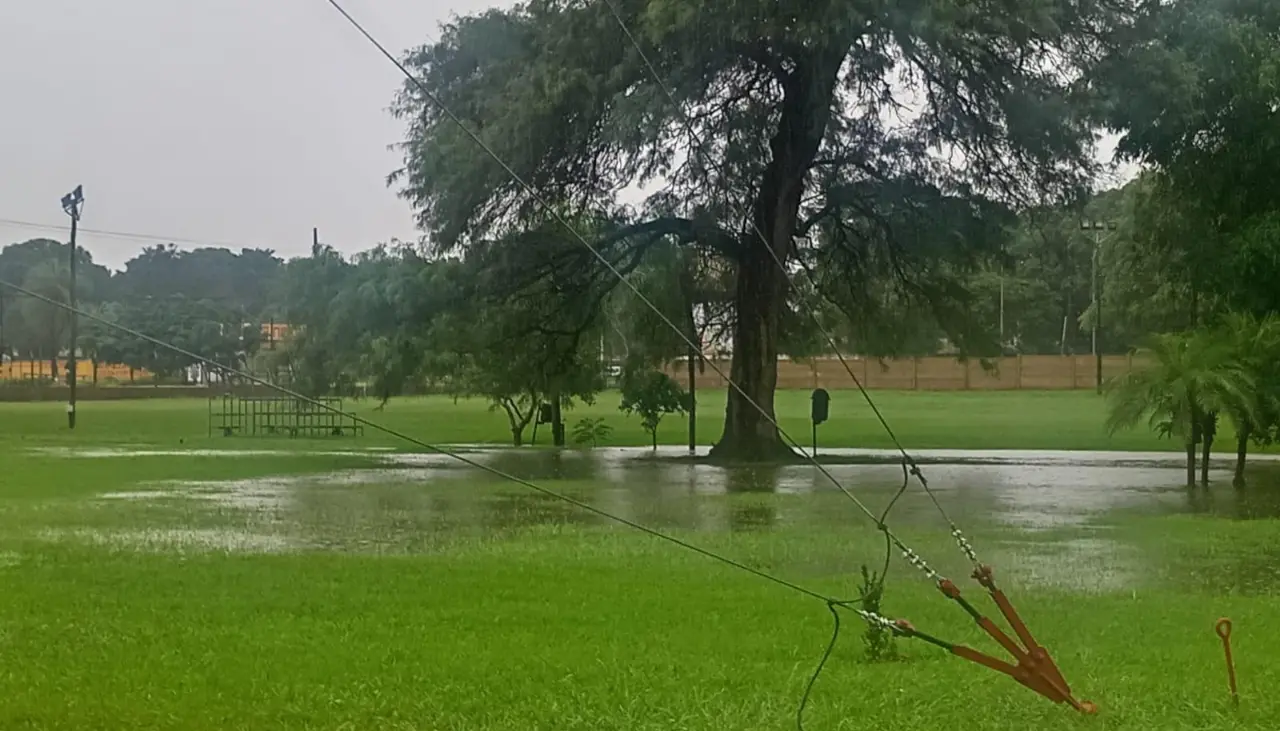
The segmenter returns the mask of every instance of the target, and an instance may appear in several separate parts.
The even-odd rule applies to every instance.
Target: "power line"
[[[217,241],[196,239],[178,236],[173,236],[81,227],[79,232],[101,236],[140,241],[150,241],[162,243],[184,244],[214,248],[234,249],[239,248],[248,248],[243,245]],[[61,232],[67,230],[67,227],[5,218],[0,218],[0,225],[6,225],[30,229]]]

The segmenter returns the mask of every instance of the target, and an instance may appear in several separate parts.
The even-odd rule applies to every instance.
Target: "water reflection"
[[[1147,568],[1119,536],[1099,533],[1097,518],[1114,511],[1162,514],[1189,513],[1244,520],[1280,517],[1280,464],[1263,462],[1251,466],[1249,489],[1234,491],[1229,470],[1212,470],[1213,489],[1187,490],[1183,468],[1176,458],[1122,455],[1109,467],[1090,454],[1075,462],[1053,453],[1038,461],[1022,453],[923,465],[930,484],[952,518],[967,529],[991,525],[1017,528],[1027,540],[994,547],[992,558],[1016,569],[1024,580],[1106,591],[1131,584]],[[604,524],[608,519],[437,455],[380,455],[383,466],[311,476],[281,476],[221,482],[152,484],[104,497],[106,502],[151,500],[201,505],[245,535],[276,537],[269,541],[239,539],[238,546],[389,553],[437,550],[462,534],[489,535],[532,527]],[[759,466],[731,469],[691,460],[668,459],[645,450],[610,449],[593,451],[479,450],[467,455],[494,469],[526,479],[626,519],[665,530],[735,533],[767,531],[785,524],[836,534],[854,525],[870,525],[822,472],[811,465]],[[885,460],[827,466],[825,470],[872,512],[879,513],[902,485],[901,465]],[[1280,556],[1262,552],[1232,558],[1229,568],[1193,577],[1199,585],[1263,586],[1280,584]],[[895,529],[935,534],[946,525],[914,482],[893,513]],[[187,526],[194,512],[189,507],[173,513],[176,526]]]
[[[721,469],[724,479],[726,491],[730,493],[771,493],[783,491],[782,486],[783,480],[779,480],[783,469],[779,466],[753,466],[729,470]]]
[[[729,530],[735,532],[743,532],[765,530],[774,526],[778,519],[778,511],[774,505],[762,502],[751,502],[735,505],[730,509],[728,523]]]

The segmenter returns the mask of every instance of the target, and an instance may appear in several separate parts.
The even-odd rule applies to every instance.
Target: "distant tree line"
[[[112,272],[94,263],[89,251],[77,250],[77,304],[90,315],[163,340],[235,368],[248,364],[260,346],[261,323],[273,318],[284,262],[269,251],[246,249],[238,253],[214,247],[181,252],[171,245],[148,247],[128,262],[122,271]],[[0,291],[0,354],[7,359],[48,361],[52,372],[69,351],[69,318],[67,310],[7,291]],[[181,379],[194,361],[86,318],[80,318],[77,353],[94,363],[107,362],[149,372],[163,379]],[[0,278],[57,302],[68,303],[70,279],[68,247],[63,243],[46,239],[36,239],[0,248]]]

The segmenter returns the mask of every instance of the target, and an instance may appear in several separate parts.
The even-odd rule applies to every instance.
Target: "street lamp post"
[[[67,412],[69,429],[74,430],[76,426],[76,410],[78,325],[76,287],[77,255],[76,244],[78,224],[83,207],[84,201],[82,186],[78,185],[72,192],[60,199],[63,210],[71,218],[68,298],[70,322],[70,343],[68,361],[68,375],[69,397]]]
[[[1103,382],[1103,373],[1102,354],[1099,344],[1099,332],[1102,322],[1102,311],[1099,281],[1099,261],[1102,232],[1107,230],[1114,231],[1118,228],[1114,221],[1084,220],[1081,224],[1081,230],[1092,231],[1094,243],[1092,254],[1091,297],[1093,312],[1091,333],[1092,349],[1095,360],[1095,383],[1097,393],[1101,394]]]

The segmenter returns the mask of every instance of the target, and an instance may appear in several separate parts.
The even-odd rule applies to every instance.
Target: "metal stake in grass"
[[[1232,621],[1228,618],[1220,618],[1215,625],[1215,631],[1221,640],[1223,645],[1228,674],[1229,687],[1232,699],[1233,705],[1238,706],[1239,700],[1236,677],[1230,641],[1232,629]]]

